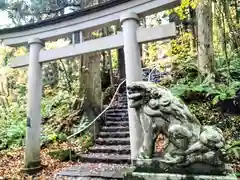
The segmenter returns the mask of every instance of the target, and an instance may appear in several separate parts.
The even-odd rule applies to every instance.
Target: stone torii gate
[[[6,45],[16,47],[24,45],[29,47],[29,54],[26,56],[20,56],[11,60],[10,66],[16,68],[28,66],[28,75],[27,114],[27,126],[26,143],[24,163],[24,168],[29,169],[35,169],[41,167],[40,152],[41,107],[42,85],[42,63],[89,53],[101,51],[109,49],[124,47],[126,78],[127,85],[134,81],[142,80],[142,72],[141,67],[139,43],[144,43],[174,37],[176,33],[175,25],[172,23],[151,28],[143,28],[139,27],[139,17],[141,17],[172,8],[180,4],[180,0],[112,0],[98,6],[68,14],[64,16],[14,28],[4,29],[0,30],[0,40]],[[130,137],[131,147],[131,160],[136,159],[137,153],[141,142],[136,140],[141,140],[141,127],[134,109],[128,108],[129,118]],[[120,21],[123,31],[118,34],[92,40],[84,41],[83,37],[83,33],[98,29],[104,26],[118,24]],[[71,37],[73,44],[61,48],[50,50],[42,50],[45,41],[55,40],[64,37]]]

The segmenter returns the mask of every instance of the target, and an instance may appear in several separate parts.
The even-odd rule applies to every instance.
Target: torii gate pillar
[[[124,42],[124,52],[125,58],[126,80],[126,84],[129,85],[133,82],[136,81],[141,81],[142,79],[142,70],[141,65],[140,50],[139,45],[137,41],[137,34],[136,32],[139,26],[139,20],[138,15],[134,13],[129,12],[125,14],[120,18],[121,25],[122,23]],[[142,142],[141,141],[142,137],[140,121],[139,122],[137,114],[135,110],[135,109],[128,107],[128,111],[129,125],[130,133],[131,153],[131,157],[132,163],[135,159],[136,160],[139,149]]]
[[[26,142],[24,162],[24,170],[28,171],[32,170],[36,171],[41,168],[40,151],[40,142],[41,120],[41,107],[42,85],[42,68],[40,63],[39,62],[39,55],[40,51],[44,45],[42,41],[37,38],[33,38],[28,42],[29,46],[29,56],[28,79],[28,83],[27,106],[27,123]]]

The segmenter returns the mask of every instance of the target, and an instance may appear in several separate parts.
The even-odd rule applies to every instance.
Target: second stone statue
[[[155,161],[155,166],[157,161],[160,166],[155,168],[172,169],[174,172],[174,169],[188,169],[188,173],[201,174],[210,174],[214,170],[216,175],[223,175],[226,169],[224,161],[224,148],[225,142],[222,131],[218,128],[214,126],[203,126],[198,120],[190,111],[183,101],[174,96],[168,89],[149,82],[138,81],[140,82],[135,82],[128,86],[128,97],[130,101],[129,107],[136,110],[142,129],[143,138],[141,146],[138,152],[138,157],[137,162],[146,162],[150,160]],[[162,156],[154,156],[154,150],[155,144],[157,137],[160,133],[165,135],[167,138],[167,142],[164,147]]]

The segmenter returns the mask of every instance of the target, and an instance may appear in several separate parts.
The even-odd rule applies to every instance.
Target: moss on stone
[[[144,177],[140,177],[132,175],[132,173],[126,173],[124,176],[124,180],[145,180],[145,178]]]
[[[61,161],[67,161],[71,160],[72,161],[76,161],[78,158],[75,152],[71,150],[59,150],[57,151],[53,151],[48,153],[49,155],[50,156],[55,159],[59,159]]]

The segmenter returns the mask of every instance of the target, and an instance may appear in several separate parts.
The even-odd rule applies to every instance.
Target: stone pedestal
[[[187,166],[181,166],[170,164],[163,163],[159,160],[161,160],[161,158],[155,157],[152,159],[150,159],[138,160],[134,162],[136,168],[135,169],[136,172],[140,172],[159,173],[166,173],[183,174],[208,175],[220,175],[232,173],[231,168],[228,167],[223,164],[218,166],[213,166],[209,164],[203,163],[195,163],[191,165]]]
[[[124,176],[124,180],[237,180],[237,178],[234,174],[230,175],[223,176],[205,175],[187,175],[173,174],[161,173],[163,174],[147,173],[142,173],[134,172],[130,174]]]
[[[205,164],[197,163],[187,167],[181,167],[170,165],[165,164],[160,162],[160,158],[154,158],[152,159],[138,160],[134,161],[135,167],[128,169],[129,170],[124,173],[124,179],[127,180],[182,180],[237,180],[237,178],[234,174],[232,168],[227,165],[223,165],[218,167]]]

